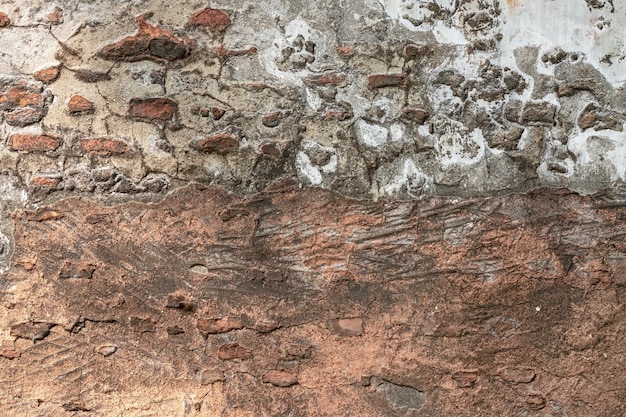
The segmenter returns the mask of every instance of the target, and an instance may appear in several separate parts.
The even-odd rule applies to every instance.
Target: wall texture
[[[0,0],[0,382],[0,411],[6,415],[207,416],[502,416],[616,416],[625,414],[624,338],[626,190],[626,67],[624,39],[626,0],[328,0],[212,1]]]

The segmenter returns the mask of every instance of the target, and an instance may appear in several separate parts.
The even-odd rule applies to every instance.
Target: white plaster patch
[[[414,161],[410,158],[406,158],[400,163],[398,172],[385,184],[378,189],[378,194],[382,196],[397,196],[402,190],[406,189],[408,194],[412,197],[418,197],[423,193],[428,190],[432,181],[422,172],[418,169]]]
[[[372,124],[360,119],[355,124],[356,135],[359,143],[364,146],[371,149],[378,149],[383,147],[387,143],[388,137],[388,130],[383,126]]]
[[[311,185],[316,186],[321,185],[323,181],[323,174],[330,174],[336,172],[338,165],[338,159],[334,149],[333,148],[324,146],[316,142],[306,141],[303,145],[304,150],[299,152],[296,156],[296,166],[299,176],[309,182]],[[321,152],[330,154],[328,161],[323,165],[319,166],[313,163],[307,152]]]
[[[465,132],[462,127],[456,125],[456,123],[452,123],[445,128],[445,133],[440,136],[437,141],[437,146],[438,160],[444,167],[453,164],[469,165],[474,164],[480,161],[484,158],[486,144],[481,129],[477,128],[470,132]]]

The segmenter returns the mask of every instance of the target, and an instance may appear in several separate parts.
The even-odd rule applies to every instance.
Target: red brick
[[[50,84],[58,78],[60,74],[60,67],[56,66],[55,67],[51,67],[43,69],[34,73],[33,77],[37,80],[45,83]]]
[[[154,26],[147,22],[147,18],[151,17],[151,13],[141,15],[136,18],[137,32],[135,35],[126,37],[118,42],[107,46],[99,54],[106,59],[117,60],[136,61],[146,59],[157,61],[172,61],[186,58],[192,53],[196,45],[193,39],[186,37],[179,38],[170,30],[165,30],[158,25]]]
[[[336,50],[341,57],[344,58],[348,58],[354,55],[354,48],[350,46],[336,46]]]
[[[128,112],[131,117],[144,120],[165,122],[171,119],[178,109],[178,104],[174,101],[168,98],[149,98],[145,99],[137,98],[132,98],[129,104]]]
[[[223,34],[227,28],[231,25],[231,21],[229,15],[220,10],[214,9],[207,7],[192,14],[188,25],[202,27],[214,33]]]
[[[4,112],[6,116],[6,120],[9,125],[21,127],[38,122],[44,117],[47,111],[47,103],[45,98],[41,93],[41,87],[33,83],[28,83],[24,81],[18,81],[11,84],[6,91],[0,92],[0,111]]]
[[[242,323],[238,320],[228,318],[210,319],[206,319],[198,318],[197,321],[197,327],[201,334],[206,337],[210,334],[216,334],[227,333],[234,330],[238,330],[243,328]]]
[[[201,140],[196,144],[196,148],[201,151],[211,153],[226,154],[239,147],[239,142],[234,134],[227,133],[219,133]]]
[[[418,108],[405,108],[403,111],[403,117],[408,120],[414,122],[418,124],[424,124],[429,117],[430,117],[429,113],[425,110]]]
[[[270,370],[262,378],[263,382],[272,384],[272,385],[280,387],[288,387],[298,384],[297,376],[281,370]]]
[[[3,357],[9,359],[15,359],[20,358],[21,354],[18,350],[11,348],[0,348],[0,357]]]
[[[73,95],[69,101],[68,106],[68,111],[72,114],[86,114],[94,112],[94,106],[92,102],[85,98],[79,95]]]
[[[267,127],[273,128],[278,126],[282,120],[284,116],[282,112],[273,112],[263,116],[262,120],[262,124]]]
[[[103,155],[117,155],[129,152],[132,148],[125,142],[120,140],[107,138],[92,138],[90,139],[85,139],[81,140],[80,144],[83,150],[89,153]]]
[[[33,186],[45,188],[55,188],[60,183],[60,179],[58,178],[49,177],[43,176],[34,176],[36,177],[32,177],[30,182]]]
[[[248,359],[252,356],[250,352],[238,344],[236,343],[229,343],[220,346],[218,350],[218,358],[222,360]]]
[[[222,59],[224,59],[229,57],[238,56],[253,55],[257,53],[257,47],[252,47],[245,49],[240,49],[236,50],[228,49],[222,46],[216,48],[218,56]]]
[[[47,135],[27,134],[13,134],[9,139],[9,145],[11,149],[15,151],[36,152],[43,152],[56,150],[61,144],[61,140],[57,137]]]
[[[333,85],[338,85],[345,84],[346,79],[346,75],[341,72],[326,72],[328,73],[311,75],[305,78],[304,81],[307,84],[320,86]]]
[[[368,77],[368,86],[370,89],[374,89],[386,87],[405,87],[407,82],[405,74],[373,74]]]
[[[247,83],[245,87],[248,91],[259,92],[269,87],[267,86],[269,85],[262,83],[258,83],[250,82],[252,83]]]
[[[10,21],[9,17],[4,13],[0,12],[0,28],[6,27],[10,25],[11,22]]]

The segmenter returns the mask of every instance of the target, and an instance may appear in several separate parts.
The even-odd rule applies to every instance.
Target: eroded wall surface
[[[62,1],[0,0],[0,381],[0,410],[11,415],[405,416],[615,416],[624,414],[624,258],[624,183],[626,175],[625,0],[500,0],[151,1]]]

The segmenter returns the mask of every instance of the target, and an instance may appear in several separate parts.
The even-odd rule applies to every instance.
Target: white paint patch
[[[380,149],[387,143],[388,137],[388,130],[383,126],[372,124],[360,119],[355,124],[355,129],[358,142],[365,147],[372,149]]]

